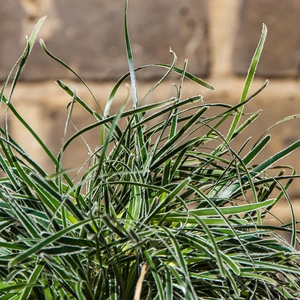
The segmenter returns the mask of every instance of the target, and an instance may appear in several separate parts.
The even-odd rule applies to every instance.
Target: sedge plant
[[[125,3],[125,38],[129,71],[119,79],[112,90],[103,112],[94,110],[61,80],[56,81],[62,90],[70,95],[66,127],[71,124],[73,107],[77,106],[94,117],[94,123],[82,128],[65,140],[58,155],[54,155],[15,108],[12,102],[14,89],[22,72],[44,18],[39,21],[27,41],[26,47],[4,84],[0,95],[2,106],[6,106],[6,118],[0,134],[0,166],[3,174],[0,180],[0,299],[89,299],[162,299],[296,299],[299,295],[300,271],[296,247],[298,243],[296,222],[287,190],[297,176],[296,170],[276,164],[279,160],[299,147],[300,140],[265,160],[254,164],[254,158],[259,161],[259,155],[271,139],[269,134],[263,135],[246,154],[242,151],[248,143],[248,138],[240,150],[235,150],[233,142],[260,114],[243,114],[244,108],[267,84],[250,96],[249,89],[257,67],[267,33],[265,24],[246,78],[240,101],[234,105],[223,103],[204,103],[200,95],[183,99],[182,92],[184,80],[190,80],[204,88],[215,88],[187,71],[187,61],[182,68],[176,67],[176,55],[172,52],[174,59],[172,65],[162,64],[134,67],[127,22],[128,1]],[[99,131],[99,145],[89,156],[87,170],[75,180],[63,166],[63,155],[73,142],[91,129]],[[9,133],[7,122],[8,114],[13,114],[32,135],[52,161],[54,172],[49,174],[28,155]],[[165,74],[142,99],[137,93],[136,72],[149,67],[164,68]],[[172,73],[179,73],[179,81],[172,98],[144,105],[144,100]],[[291,223],[272,226],[265,224],[268,212],[284,197],[291,208]],[[115,114],[109,113],[117,92],[129,77],[133,96],[124,96],[124,106]],[[40,44],[48,55],[67,68],[89,89],[83,79],[73,70],[49,51],[41,39]],[[6,90],[10,77],[13,78],[8,96]],[[283,239],[283,233],[290,233],[291,241]],[[227,121],[231,125],[225,131],[222,125]],[[126,107],[132,97],[132,109]],[[270,173],[276,166],[277,174]]]

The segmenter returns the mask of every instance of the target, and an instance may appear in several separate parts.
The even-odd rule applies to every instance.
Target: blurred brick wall
[[[267,23],[269,32],[265,50],[257,74],[262,77],[291,78],[298,78],[300,63],[300,17],[300,2],[296,0],[212,0],[159,0],[145,1],[131,0],[129,4],[129,19],[130,33],[136,65],[170,61],[169,47],[176,53],[181,63],[188,57],[190,63],[189,70],[199,76],[218,75],[218,66],[212,68],[214,62],[213,47],[219,48],[218,53],[230,48],[230,57],[219,56],[218,60],[227,59],[231,67],[231,76],[245,76],[259,37],[262,23]],[[127,69],[123,25],[124,1],[88,0],[90,1],[72,0],[57,1],[51,0],[2,0],[0,8],[1,25],[0,30],[1,43],[0,48],[0,80],[4,79],[13,64],[20,55],[25,43],[25,35],[29,34],[38,19],[47,14],[47,19],[40,33],[47,46],[53,53],[79,72],[86,80],[101,81],[117,80]],[[51,61],[38,46],[35,49],[22,79],[27,81],[44,80],[60,78],[73,78],[71,73]],[[148,80],[157,77],[155,69],[142,73],[142,78]],[[220,35],[213,35],[216,30]]]
[[[184,59],[189,58],[188,70],[205,79],[217,88],[213,93],[186,81],[185,86],[185,95],[203,94],[206,102],[214,101],[218,102],[237,103],[241,94],[245,76],[253,54],[261,33],[262,23],[267,23],[268,35],[265,47],[251,92],[259,88],[268,77],[270,84],[257,98],[248,105],[247,111],[263,110],[260,117],[246,134],[257,138],[270,126],[286,116],[300,112],[299,68],[300,64],[300,0],[153,0],[149,1],[131,0],[129,4],[129,28],[135,62],[136,66],[152,63],[172,63],[172,57],[169,52],[170,47],[178,55],[178,67],[183,66]],[[25,42],[24,36],[29,34],[37,20],[42,16],[48,15],[39,35],[45,41],[47,48],[73,68],[89,83],[99,102],[103,106],[115,81],[128,70],[124,38],[123,23],[124,1],[118,0],[62,0],[2,0],[0,8],[0,79],[2,83],[10,69],[22,52]],[[14,93],[13,102],[19,111],[56,154],[61,145],[66,115],[66,106],[70,99],[53,81],[57,79],[64,79],[71,87],[75,84],[78,94],[93,106],[92,96],[75,80],[75,76],[46,55],[37,43],[21,77],[21,81]],[[272,129],[273,140],[260,158],[265,159],[300,138],[299,121],[295,120]],[[28,133],[12,118],[9,125],[13,135],[34,158],[51,172],[51,165],[38,145],[33,141]],[[64,158],[66,165],[73,166],[84,160],[87,150],[78,140]],[[138,73],[139,93],[144,94],[161,72],[153,68]],[[170,82],[164,84],[151,99],[155,101],[169,97],[175,93]],[[79,127],[89,122],[88,116],[75,109],[73,119]],[[299,151],[282,162],[294,165],[300,173]],[[98,141],[98,131],[87,134],[85,138],[94,148]],[[117,95],[114,110],[118,109],[119,101],[123,101],[127,92],[125,88]],[[293,198],[300,198],[300,191],[296,183],[290,192]]]

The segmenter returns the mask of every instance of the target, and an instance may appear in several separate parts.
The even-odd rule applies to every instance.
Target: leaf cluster
[[[202,87],[214,89],[211,85],[187,72],[187,60],[182,68],[176,67],[176,55],[172,52],[174,59],[171,65],[154,65],[134,67],[127,23],[127,0],[125,14],[125,34],[129,71],[115,84],[103,112],[94,110],[61,80],[56,82],[71,97],[66,122],[66,132],[72,121],[72,112],[75,104],[94,117],[94,123],[81,129],[64,141],[60,153],[56,157],[16,110],[11,102],[13,92],[44,19],[40,20],[28,40],[26,49],[8,77],[0,95],[1,101],[31,133],[53,162],[55,173],[47,174],[8,133],[7,118],[0,134],[0,165],[4,175],[0,180],[0,299],[272,299],[295,299],[299,294],[300,271],[298,262],[296,222],[287,190],[293,179],[298,176],[293,168],[273,165],[300,146],[298,141],[255,166],[253,161],[270,141],[270,135],[263,136],[247,153],[242,155],[249,139],[236,151],[232,145],[235,138],[259,116],[259,112],[245,116],[243,109],[267,84],[249,97],[249,90],[261,54],[267,31],[265,26],[249,69],[240,101],[234,105],[219,103],[205,104],[201,96],[182,98],[184,80],[191,80]],[[91,152],[86,163],[89,167],[79,180],[72,178],[63,166],[63,155],[75,139],[82,138],[84,133],[95,128],[99,131],[99,147]],[[150,66],[166,69],[166,73],[143,98],[138,98],[135,73]],[[144,104],[146,98],[174,72],[180,75],[173,98],[150,104]],[[271,226],[264,222],[273,206],[283,197],[290,203],[292,220],[290,224]],[[110,115],[110,109],[119,88],[129,76],[131,81],[133,108],[127,110],[128,96],[118,114]],[[89,89],[81,77],[62,61],[49,52],[44,43],[40,41],[42,47],[48,55],[66,67]],[[9,77],[15,72],[9,96],[4,96]],[[280,234],[290,232],[292,242],[287,242]],[[221,126],[226,122],[230,123],[229,130],[224,133]],[[278,174],[271,176],[268,171],[275,168]],[[208,111],[216,111],[221,111],[211,116]]]

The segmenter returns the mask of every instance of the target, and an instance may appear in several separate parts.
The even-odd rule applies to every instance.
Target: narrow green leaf
[[[44,267],[44,263],[38,261],[35,267],[32,272],[28,281],[28,286],[23,290],[21,295],[20,296],[19,300],[25,300],[29,297],[32,290],[33,285],[37,283],[36,282],[38,279]]]
[[[100,106],[95,96],[87,84],[79,74],[75,71],[68,65],[60,59],[52,54],[46,47],[45,43],[43,39],[40,39],[39,41],[42,48],[48,56],[49,56],[53,59],[61,64],[77,77],[84,86],[85,86],[92,97],[98,108],[101,112],[101,110]],[[90,112],[90,110],[86,103],[85,104],[82,100],[80,103],[86,110]],[[59,81],[60,82],[58,79],[57,84],[58,82]],[[64,87],[67,88],[65,85]],[[61,85],[59,84],[62,87]],[[79,101],[79,98],[78,99]]]
[[[225,207],[219,207],[219,209],[223,215],[231,215],[250,212],[254,210],[261,209],[269,206],[275,203],[276,199],[270,199],[260,203],[252,203],[244,205],[233,206]],[[218,211],[213,208],[203,208],[199,209],[191,209],[187,214],[187,216],[191,215],[200,216],[217,216],[219,215]],[[163,218],[171,221],[173,216],[175,221],[178,214],[177,212],[169,212],[167,213],[160,213],[153,216],[153,219],[157,220]]]
[[[265,24],[263,24],[262,33],[257,47],[253,57],[249,68],[241,98],[240,97],[240,102],[243,103],[247,98],[248,93],[255,74],[258,64],[263,48],[266,39],[267,33],[267,28]],[[232,138],[232,137],[238,126],[243,110],[243,107],[244,106],[240,107],[237,113],[234,118],[229,131],[227,135],[226,140],[228,143]]]
[[[42,25],[46,18],[46,16],[40,18],[36,24],[29,38],[26,35],[26,39],[27,43],[24,51],[19,61],[19,67],[16,73],[13,81],[11,87],[10,95],[8,99],[10,102],[11,97],[15,87],[20,75],[22,72],[33,47],[35,41],[38,33]]]
[[[117,226],[113,223],[117,223],[116,221],[111,219],[108,215],[104,215],[102,218],[103,222],[116,234],[121,238],[125,238],[128,236],[122,232],[123,230],[123,228],[117,224]]]
[[[143,253],[149,265],[149,267],[151,271],[153,277],[155,281],[157,292],[158,297],[159,295],[159,299],[164,299],[164,295],[163,290],[162,281],[157,270],[153,261],[150,254],[145,250],[144,249]]]
[[[76,293],[77,295],[79,300],[85,300],[85,297],[83,295],[83,281],[81,280],[77,282],[76,285]]]
[[[44,143],[38,135],[29,125],[21,116],[10,103],[6,100],[4,96],[3,96],[6,104],[16,117],[22,124],[32,135],[40,145],[44,151],[49,157],[52,161],[57,169],[60,167],[58,161],[49,149]],[[68,177],[66,173],[64,173],[64,177],[67,181],[70,186],[73,186],[73,184],[69,177]]]
[[[45,247],[49,245],[67,233],[72,231],[85,225],[93,221],[92,219],[86,219],[61,230],[61,231],[58,232],[36,244],[27,250],[23,252],[22,252],[14,258],[9,262],[9,268],[10,268],[21,263],[27,258],[41,250]]]
[[[40,255],[61,256],[59,255],[63,256],[67,255],[72,254],[72,255],[79,252],[85,251],[86,249],[85,247],[75,246],[62,246],[58,247],[50,246],[52,247],[44,248],[39,252],[37,253]]]
[[[128,64],[129,66],[129,70],[131,83],[133,95],[133,107],[136,108],[139,106],[138,102],[138,98],[136,82],[135,71],[131,46],[129,35],[128,24],[128,0],[125,0],[125,17],[124,21],[125,35],[126,48]]]
[[[118,114],[110,117],[108,117],[97,122],[87,126],[77,132],[67,140],[63,146],[62,151],[65,151],[69,144],[76,138],[80,136],[84,133],[90,130],[103,125],[107,124],[111,122],[115,119]],[[142,113],[148,111],[152,109],[155,109],[161,106],[166,105],[170,102],[174,100],[172,99],[168,99],[168,100],[161,102],[163,103],[158,103],[152,104],[137,108],[138,109],[129,110],[121,113],[120,118],[128,117],[136,114],[137,113]],[[140,123],[137,124],[141,125]]]
[[[162,202],[158,204],[156,208],[143,220],[143,224],[146,224],[163,208],[174,199],[174,198],[179,197],[180,192],[189,184],[191,180],[190,178],[186,178],[186,179],[176,186],[172,192],[168,193],[168,194]]]
[[[165,273],[166,277],[166,278],[165,282],[166,280],[165,299],[168,300],[173,300],[173,283],[172,278],[168,269],[167,269]]]
[[[5,293],[9,292],[10,293],[14,293],[18,291],[20,291],[27,287],[29,285],[26,283],[22,283],[18,284],[12,283],[0,283],[0,293]]]
[[[252,179],[253,178],[257,176],[277,161],[288,155],[296,149],[300,147],[300,140],[292,144],[286,148],[280,151],[257,166],[251,171],[249,173]],[[224,190],[219,193],[217,197],[220,198],[228,198],[235,192],[239,189],[241,188],[241,184],[245,184],[247,182],[249,177],[243,177],[242,179],[242,183],[240,182],[236,182],[228,187]]]
[[[295,150],[300,147],[300,140],[297,141],[286,148],[280,151],[265,161],[254,168],[252,172],[251,170],[251,174],[255,175],[260,173],[265,170],[269,167],[274,163],[293,152]]]
[[[203,221],[198,217],[195,218],[204,230],[208,237],[211,243],[214,250],[214,253],[216,258],[216,262],[219,268],[220,275],[224,277],[226,272],[225,270],[225,266],[224,266],[221,252],[214,237],[211,233],[209,229]]]
[[[24,226],[24,230],[25,228],[28,234],[29,233],[32,238],[38,239],[40,238],[39,231],[36,225],[38,225],[37,224],[33,222],[27,214],[19,207],[15,201],[11,198],[10,201],[10,207],[15,214],[20,223]]]
[[[206,107],[204,107],[200,109],[199,108],[198,112],[193,115],[186,124],[185,123],[176,134],[171,138],[169,140],[165,145],[161,147],[157,153],[156,153],[154,158],[155,160],[159,158],[165,153],[166,153],[168,149],[170,149],[179,138],[183,136],[186,132],[200,117],[208,108]]]
[[[269,135],[267,135],[258,143],[252,148],[242,160],[244,164],[244,165],[248,165],[262,150],[268,144],[271,139],[271,136]]]

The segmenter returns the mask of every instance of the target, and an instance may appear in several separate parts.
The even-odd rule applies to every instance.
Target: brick
[[[299,17],[300,11],[300,2],[296,0],[285,1],[279,0],[243,0],[240,11],[240,18],[238,30],[236,37],[233,59],[233,68],[235,73],[243,76],[246,74],[259,39],[263,22],[268,26],[268,34],[266,42],[257,72],[257,76],[270,77],[283,77],[287,76],[294,77],[298,76],[299,72],[300,56],[300,34],[299,36],[300,21]]]
[[[0,11],[0,72],[0,76],[1,80],[4,80],[12,67],[21,54],[23,49],[20,46],[20,38],[22,34],[21,21],[23,17],[23,12],[19,2],[13,1],[5,1],[5,4],[1,2]],[[22,42],[25,43],[23,38]]]
[[[29,34],[37,20],[44,15],[48,15],[39,35],[44,39],[47,47],[53,54],[61,59],[73,68],[86,80],[115,80],[128,70],[124,38],[124,1],[107,1],[91,0],[87,2],[80,0],[66,0],[62,1],[44,0],[37,1],[31,0],[14,1],[8,0],[2,0],[0,11],[1,24],[0,29],[0,62],[1,66],[0,79],[4,78],[17,58],[21,54],[25,44],[24,34]],[[207,0],[164,0],[153,0],[149,1],[129,1],[129,20],[130,34],[135,62],[135,66],[152,63],[172,63],[172,57],[169,52],[170,47],[175,51],[178,57],[178,63],[182,68],[185,57],[189,59],[189,65],[188,70],[200,76],[208,75],[207,14]],[[52,61],[37,44],[32,53],[22,77],[23,80],[39,80],[63,78],[75,78],[72,74],[57,63]],[[160,72],[152,68],[139,73],[140,78],[147,79],[155,78]]]

